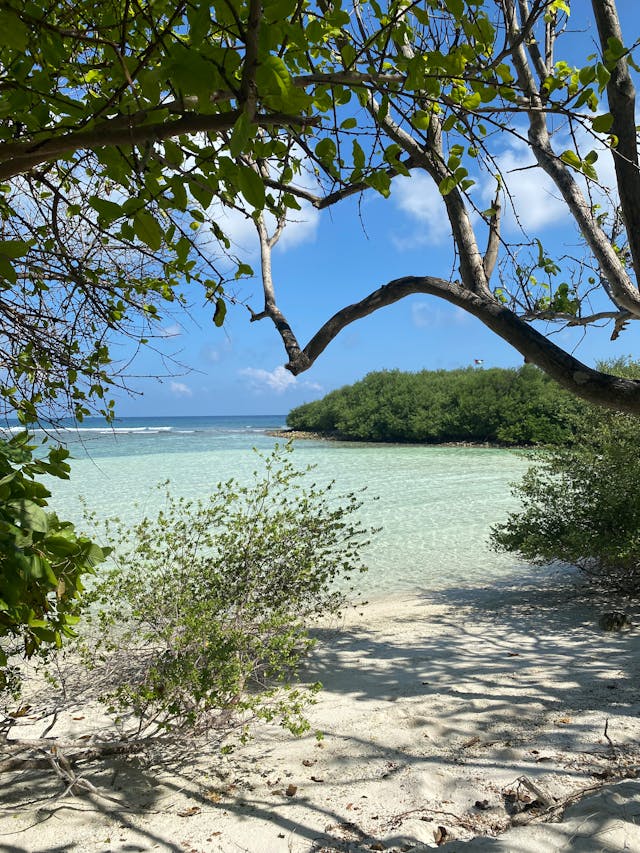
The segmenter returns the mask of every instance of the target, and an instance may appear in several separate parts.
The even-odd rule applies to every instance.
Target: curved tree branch
[[[640,381],[619,378],[590,368],[559,347],[503,305],[471,292],[459,283],[431,276],[408,276],[391,281],[358,302],[341,309],[322,326],[300,353],[299,357],[291,358],[286,367],[295,375],[308,369],[334,338],[349,324],[413,294],[424,294],[437,296],[477,317],[489,328],[521,353],[526,360],[535,364],[575,395],[597,404],[634,413],[640,413]]]
[[[66,132],[59,136],[53,134],[40,142],[0,143],[0,180],[6,180],[24,173],[39,165],[83,149],[95,150],[107,146],[129,146],[148,142],[159,141],[184,134],[204,132],[220,133],[231,129],[241,114],[240,109],[216,114],[185,113],[178,118],[150,122],[154,111],[143,111],[127,116],[121,116],[98,123],[88,130]],[[263,127],[283,126],[299,128],[316,125],[320,121],[311,117],[274,113],[255,115],[255,123]]]

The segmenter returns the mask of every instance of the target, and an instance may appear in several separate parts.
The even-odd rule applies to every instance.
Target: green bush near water
[[[573,446],[536,452],[534,464],[512,491],[523,507],[492,530],[492,545],[497,550],[509,551],[537,565],[560,561],[577,566],[606,590],[636,596],[640,594],[640,423],[639,417],[589,406],[584,414],[576,420],[577,436]],[[600,366],[611,373],[632,377],[640,376],[640,364],[621,360]]]
[[[13,693],[19,688],[19,672],[10,660],[15,654],[30,657],[36,652],[61,646],[63,638],[73,636],[77,619],[76,610],[86,575],[91,574],[95,566],[104,560],[108,550],[100,548],[86,537],[76,533],[72,523],[60,520],[48,507],[49,490],[36,478],[47,475],[65,479],[69,476],[68,451],[57,446],[35,457],[36,446],[31,443],[28,432],[21,432],[8,439],[0,439],[0,694],[7,688]]]
[[[395,370],[371,373],[360,381],[332,392],[322,399],[295,408],[288,414],[287,423],[291,429],[324,433],[350,440],[436,443],[461,441],[494,443],[508,446],[521,445],[564,445],[574,441],[576,416],[586,405],[570,395],[533,365],[525,365],[519,369],[470,369],[408,373]]]
[[[89,602],[92,622],[99,627],[98,641],[90,642],[86,631],[85,660],[101,668],[112,688],[108,700],[115,713],[135,718],[146,733],[175,729],[218,731],[221,740],[232,728],[258,718],[277,721],[296,734],[308,728],[303,709],[319,685],[304,688],[289,686],[312,642],[308,629],[316,618],[337,613],[347,600],[345,585],[354,574],[365,570],[358,555],[369,533],[352,517],[361,504],[357,495],[333,495],[333,485],[317,486],[292,465],[284,448],[263,459],[264,472],[255,474],[252,486],[242,486],[233,480],[219,485],[206,502],[167,497],[164,508],[154,520],[146,518],[132,528],[116,520],[104,526],[105,537],[114,547],[115,566],[102,574]]]

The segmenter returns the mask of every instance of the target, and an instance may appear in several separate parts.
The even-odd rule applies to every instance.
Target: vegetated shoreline
[[[379,439],[363,439],[346,436],[334,432],[326,433],[290,429],[267,430],[265,434],[270,436],[287,440],[314,440],[332,442],[340,442],[352,444],[394,446],[431,447],[460,447],[514,450],[532,450],[540,447],[543,445],[516,445],[485,441],[454,440],[446,441],[415,441],[392,439],[387,441]]]

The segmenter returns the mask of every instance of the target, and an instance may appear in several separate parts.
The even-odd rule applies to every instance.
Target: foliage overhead
[[[423,371],[416,373],[389,371],[371,373],[359,382],[331,392],[322,399],[295,408],[287,415],[287,423],[292,429],[324,433],[347,439],[366,441],[422,442],[433,443],[453,441],[489,442],[507,445],[568,444],[574,440],[576,415],[584,406],[531,364],[517,370],[493,368],[485,370],[467,369],[448,371]]]
[[[232,480],[217,486],[208,500],[195,502],[169,497],[156,519],[145,518],[131,530],[116,519],[102,525],[109,540],[115,543],[115,567],[101,572],[87,603],[99,629],[97,645],[89,643],[90,629],[83,630],[88,661],[108,680],[110,705],[124,716],[133,715],[149,732],[171,728],[218,728],[221,738],[235,725],[255,717],[278,721],[297,734],[308,728],[301,711],[310,696],[307,690],[288,686],[312,641],[307,630],[316,618],[337,613],[348,598],[348,582],[364,568],[359,552],[366,543],[368,533],[353,515],[361,504],[356,495],[334,495],[333,484],[319,486],[310,480],[308,471],[295,469],[287,454],[291,448],[276,448],[246,487]]]
[[[8,0],[1,7],[0,202],[0,337],[5,405],[28,422],[57,404],[80,419],[93,406],[112,415],[111,388],[127,365],[114,363],[109,346],[124,333],[139,342],[153,341],[154,320],[172,306],[206,298],[217,326],[223,323],[228,302],[240,299],[217,261],[230,248],[218,221],[220,204],[242,209],[256,223],[263,256],[264,307],[250,316],[273,320],[295,374],[307,369],[345,325],[415,292],[439,296],[471,313],[574,393],[610,406],[640,411],[640,384],[589,369],[537,330],[536,319],[585,326],[604,320],[613,323],[613,337],[640,315],[640,193],[635,116],[633,44],[624,38],[613,1],[591,0],[589,45],[579,63],[568,60],[583,48],[568,22],[570,10],[567,0],[433,0],[311,4],[305,0],[202,0],[110,2],[55,0],[47,4]],[[369,189],[388,196],[394,177],[422,171],[437,185],[451,230],[457,272],[450,281],[425,273],[396,279],[339,311],[302,347],[278,306],[269,257],[290,212],[304,199],[321,209]],[[503,132],[529,146],[535,168],[553,182],[584,250],[579,256],[552,258],[534,233],[508,245],[500,234],[501,207],[514,201],[498,164]],[[612,155],[616,176],[612,199],[598,184],[598,151]],[[474,201],[473,185],[495,183],[495,200],[487,206]],[[311,193],[300,179],[302,170],[311,170],[319,190]],[[275,231],[268,233],[264,209],[276,217]],[[240,258],[235,269],[239,278],[250,272]]]
[[[77,600],[83,589],[83,580],[108,553],[87,538],[77,534],[72,524],[61,520],[46,509],[50,491],[35,477],[48,475],[66,479],[70,470],[66,460],[68,453],[64,448],[51,448],[45,457],[35,458],[27,433],[18,433],[9,440],[0,440],[0,690],[4,687],[11,672],[7,667],[7,652],[22,652],[30,657],[41,645],[61,645],[63,637],[73,636],[73,627],[77,622]]]

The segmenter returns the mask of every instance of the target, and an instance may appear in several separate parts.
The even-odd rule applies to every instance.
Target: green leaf
[[[457,182],[455,177],[452,175],[448,176],[441,181],[438,188],[442,196],[447,196],[456,186]]]
[[[431,119],[430,115],[426,112],[421,110],[417,110],[412,119],[412,123],[415,128],[421,130],[426,130],[429,128]]]
[[[17,274],[15,269],[9,260],[4,255],[0,255],[0,279],[3,279],[13,285],[17,283]],[[2,288],[0,283],[0,289],[5,289],[7,287]]]
[[[247,114],[243,112],[234,125],[229,142],[229,151],[234,158],[238,157],[242,154],[247,152],[248,148],[248,144],[255,132],[255,128],[249,120]]]
[[[377,171],[366,178],[366,183],[386,198],[390,195],[390,190],[391,180],[388,174],[384,171]]]
[[[363,169],[365,165],[365,154],[362,148],[355,138],[352,143],[352,153],[354,165],[355,169]]]
[[[208,179],[201,175],[191,177],[189,184],[189,190],[192,195],[204,210],[208,209],[214,197],[214,191],[208,184]]]
[[[94,196],[89,199],[90,206],[98,213],[102,224],[107,226],[125,214],[121,205],[104,198]]]
[[[8,506],[15,514],[16,519],[20,525],[22,529],[45,534],[48,530],[48,522],[46,513],[41,506],[30,500],[16,500],[8,502]]]
[[[610,68],[616,65],[619,60],[627,53],[626,49],[620,40],[616,37],[611,36],[607,40],[607,47],[604,52],[604,57],[606,65]]]
[[[336,146],[332,139],[325,137],[318,142],[315,148],[315,153],[318,158],[325,163],[333,163],[336,155]]]
[[[27,27],[20,19],[15,12],[5,9],[0,12],[0,30],[3,44],[18,51],[25,51],[28,45],[29,39],[29,31]]]
[[[78,549],[77,543],[71,538],[59,535],[48,536],[46,540],[46,547],[54,557],[64,557],[75,553]]]
[[[593,131],[597,133],[608,133],[610,130],[613,123],[613,117],[611,113],[607,113],[594,117],[591,122]]]
[[[258,66],[256,73],[256,81],[260,95],[271,108],[286,111],[295,111],[303,108],[310,100],[306,93],[296,88],[286,65],[280,57],[273,55],[269,55],[262,60]]]
[[[569,149],[565,151],[561,154],[560,159],[566,164],[576,169],[581,170],[582,166],[582,162],[579,156],[573,151]]]
[[[0,241],[0,252],[4,257],[14,259],[26,255],[33,244],[34,241],[10,240]]]
[[[144,210],[140,210],[135,215],[133,219],[133,228],[136,236],[153,251],[157,251],[162,247],[163,231],[159,223],[154,216]]]
[[[216,301],[216,306],[213,318],[214,323],[217,327],[221,327],[223,325],[226,314],[226,305],[225,300],[219,297]]]
[[[265,189],[262,179],[259,174],[250,167],[240,164],[238,168],[237,178],[238,186],[246,200],[250,204],[257,210],[261,210],[264,206],[265,202]]]

